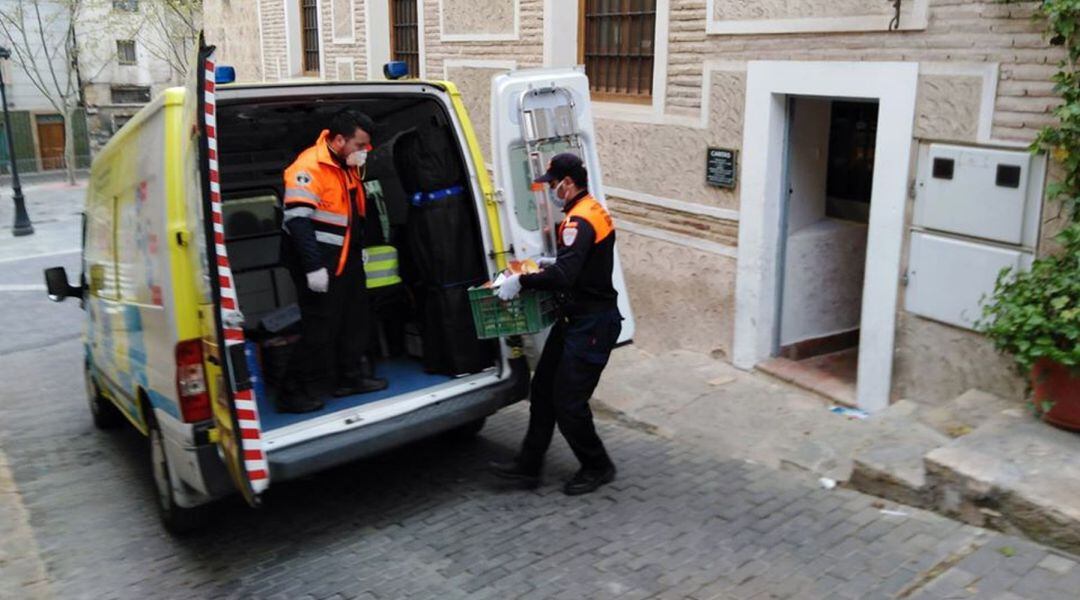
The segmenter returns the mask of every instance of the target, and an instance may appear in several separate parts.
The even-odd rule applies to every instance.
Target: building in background
[[[20,173],[62,169],[65,164],[64,158],[66,134],[64,124],[64,112],[56,87],[65,88],[70,79],[72,93],[78,95],[77,74],[69,61],[63,45],[69,36],[71,22],[66,2],[42,0],[38,3],[38,10],[19,15],[19,4],[29,4],[18,0],[0,0],[0,44],[12,50],[12,59],[0,61],[11,119],[12,132],[5,131],[4,123],[0,119],[0,174],[10,172],[6,135],[12,135]],[[88,167],[90,155],[85,114],[80,110],[75,113],[72,125],[77,167]],[[35,76],[30,75],[23,65],[33,65]]]
[[[79,52],[79,68],[83,86],[83,96],[89,119],[90,136],[95,150],[103,146],[118,129],[144,105],[166,88],[183,84],[201,22],[202,11],[197,0],[92,0],[83,4],[76,30]]]
[[[703,0],[327,0],[260,0],[242,12],[244,27],[215,29],[222,62],[259,60],[255,77],[269,81],[309,77],[340,80],[381,78],[381,66],[390,59],[408,61],[418,77],[452,80],[459,86],[490,160],[490,78],[511,69],[582,65],[590,77],[607,199],[620,226],[620,249],[637,316],[639,345],[652,352],[680,348],[710,353],[742,367],[764,369],[874,411],[899,398],[941,403],[973,387],[1019,399],[1025,385],[974,328],[981,296],[990,291],[1000,267],[1027,265],[1062,224],[1057,208],[1044,203],[1045,184],[1056,168],[1025,149],[1040,127],[1053,122],[1053,74],[1063,54],[1044,40],[1029,3],[928,0],[892,2],[817,0],[795,3]],[[207,10],[228,11],[229,0],[207,0]]]

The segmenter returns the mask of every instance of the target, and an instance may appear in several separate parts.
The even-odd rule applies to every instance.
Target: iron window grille
[[[419,38],[417,8],[417,0],[391,0],[391,38],[392,60],[405,62],[408,66],[410,77],[419,77]]]
[[[301,23],[302,61],[305,74],[317,75],[320,71],[319,33],[318,28],[318,0],[301,0]]]
[[[651,98],[653,77],[656,0],[583,0],[581,6],[579,38],[579,57],[584,66],[595,98],[648,102]]]

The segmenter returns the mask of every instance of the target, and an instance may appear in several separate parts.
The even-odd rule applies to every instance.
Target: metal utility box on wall
[[[1045,158],[1023,151],[930,144],[920,147],[917,189],[909,249],[905,308],[911,313],[971,330],[982,313],[981,301],[992,293],[997,276],[1002,268],[1025,269],[1030,267],[1037,242],[1045,173]]]
[[[906,307],[910,312],[964,328],[972,328],[981,315],[980,300],[992,291],[998,274],[1003,268],[1026,269],[1030,267],[1032,254],[1013,249],[914,231],[911,236]]]
[[[1042,162],[1023,149],[1015,151],[932,144],[925,152],[919,166],[919,188],[915,206],[914,225],[918,227],[1009,244],[1033,247],[1038,236],[1038,218],[1042,186]]]

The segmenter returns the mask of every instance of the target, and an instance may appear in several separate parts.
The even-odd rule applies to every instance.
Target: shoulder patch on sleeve
[[[301,186],[308,186],[313,180],[312,176],[308,172],[304,171],[299,171],[295,174],[294,179],[297,184]]]
[[[562,241],[565,246],[572,246],[576,240],[578,233],[578,227],[568,227],[563,228],[562,237]]]

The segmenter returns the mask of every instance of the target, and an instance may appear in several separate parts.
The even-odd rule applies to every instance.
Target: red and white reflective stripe
[[[235,325],[237,320],[231,317],[238,309],[238,302],[225,243],[218,158],[215,85],[215,63],[212,55],[205,61],[205,123],[208,146],[209,172],[212,218],[221,296],[221,321],[223,325],[226,348],[245,343],[244,331]],[[239,441],[243,456],[245,468],[254,493],[258,494],[265,490],[269,483],[269,469],[263,445],[256,398],[253,388],[235,393],[234,401],[239,429]]]

